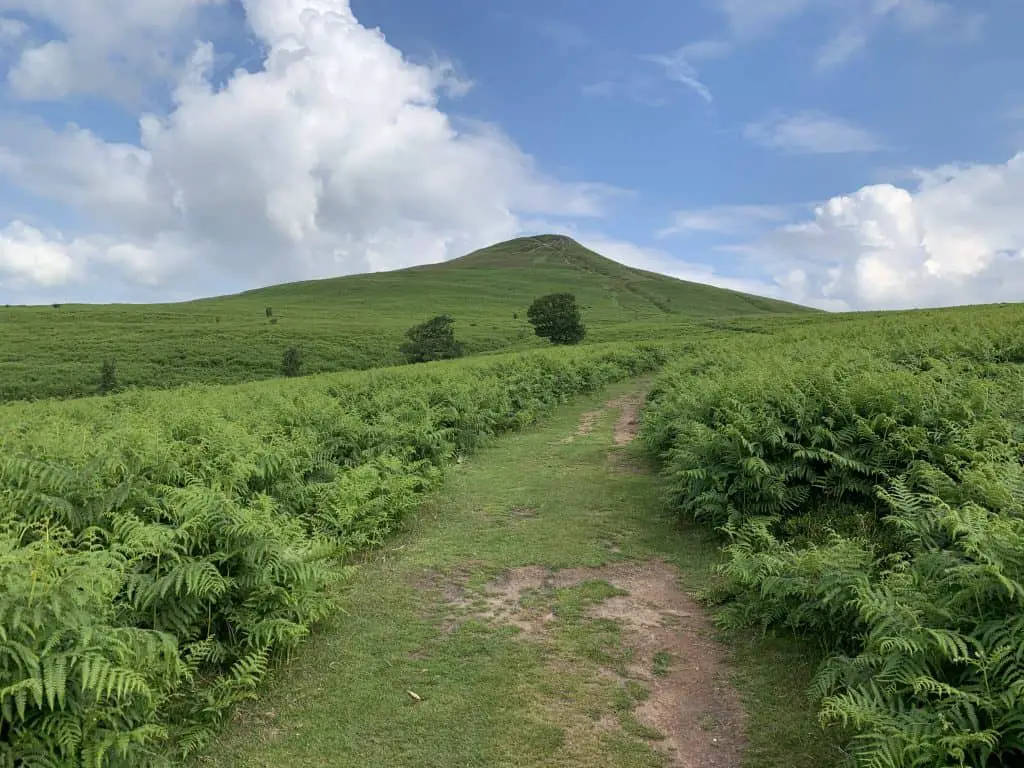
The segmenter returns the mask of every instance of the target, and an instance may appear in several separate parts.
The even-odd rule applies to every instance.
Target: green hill
[[[471,353],[545,345],[526,322],[526,309],[535,297],[554,291],[571,291],[578,297],[591,342],[630,338],[656,338],[675,334],[686,324],[742,316],[807,312],[808,308],[633,269],[603,257],[564,236],[548,235],[510,240],[444,263],[401,270],[279,285],[227,296],[173,304],[72,305],[0,308],[0,400],[94,394],[102,361],[115,359],[121,386],[166,387],[191,382],[230,383],[278,376],[282,352],[291,345],[302,349],[305,373],[380,366],[401,362],[397,349],[406,328],[433,315],[447,313],[456,318],[456,332]]]

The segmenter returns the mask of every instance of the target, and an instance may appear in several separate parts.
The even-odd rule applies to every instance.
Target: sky
[[[834,310],[892,309],[1024,300],[1024,2],[1005,0],[280,0],[0,0],[0,303],[177,301],[278,283],[439,262],[521,234],[561,232],[622,263],[679,277]]]

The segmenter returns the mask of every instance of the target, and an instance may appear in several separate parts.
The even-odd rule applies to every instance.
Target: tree
[[[547,338],[554,344],[576,344],[583,340],[586,331],[574,295],[570,293],[553,293],[536,299],[528,309],[527,318],[534,327],[537,336]]]
[[[100,381],[98,391],[102,394],[107,394],[116,390],[118,385],[116,375],[116,368],[115,361],[111,359],[103,362],[100,371]]]
[[[282,372],[284,376],[291,377],[299,376],[302,364],[302,356],[300,350],[295,347],[289,347],[284,353],[282,359]]]
[[[272,307],[268,306],[265,309],[265,315],[267,318],[271,318],[273,314],[273,312]]]
[[[456,340],[453,328],[454,321],[449,315],[439,315],[406,331],[407,340],[400,346],[400,351],[410,363],[457,358],[464,354],[464,345]]]

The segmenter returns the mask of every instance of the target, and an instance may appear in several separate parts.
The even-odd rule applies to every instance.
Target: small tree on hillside
[[[300,350],[295,347],[290,347],[284,353],[282,359],[282,373],[288,377],[294,377],[300,375],[302,363],[302,358]]]
[[[464,353],[464,345],[456,340],[453,328],[454,320],[448,315],[439,315],[406,331],[407,340],[400,346],[400,351],[410,363],[423,362],[461,357]]]
[[[107,360],[102,363],[100,371],[100,380],[98,390],[102,394],[107,394],[117,390],[116,366],[114,360]]]
[[[583,340],[586,332],[574,295],[570,293],[554,293],[536,299],[529,308],[527,314],[529,322],[533,325],[537,336],[548,339],[555,344],[576,344]]]

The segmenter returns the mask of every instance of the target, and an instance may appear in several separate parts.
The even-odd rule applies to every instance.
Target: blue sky
[[[886,308],[1024,299],[1024,155],[1024,57],[1016,31],[1024,28],[1024,4],[927,0],[764,0],[476,2],[461,0],[0,0],[0,298],[5,303],[174,300],[278,282],[439,261],[521,232],[565,231],[613,259],[678,276],[835,309]]]

